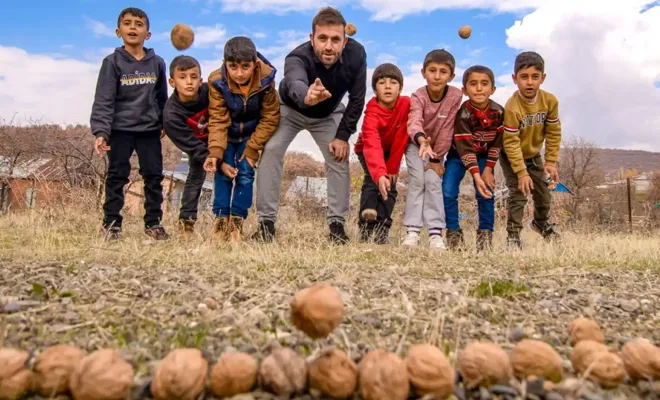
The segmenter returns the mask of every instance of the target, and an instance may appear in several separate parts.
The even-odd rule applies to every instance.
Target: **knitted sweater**
[[[554,166],[558,160],[561,138],[561,124],[559,118],[558,100],[549,92],[539,89],[536,100],[529,104],[517,91],[510,97],[505,106],[503,147],[514,171],[519,178],[529,175],[524,161],[539,154],[545,142],[546,149],[545,154],[545,164]]]
[[[417,89],[411,96],[411,109],[407,125],[408,135],[414,143],[417,143],[416,136],[421,133],[425,135],[430,141],[433,151],[437,154],[438,158],[442,159],[451,147],[454,130],[454,121],[462,99],[462,94],[461,90],[453,86],[448,85],[444,96],[440,101],[435,102],[430,98],[426,86]]]
[[[461,106],[456,117],[453,148],[461,159],[465,167],[473,175],[480,172],[477,160],[477,156],[487,156],[486,166],[494,169],[499,157],[500,150],[502,145],[504,108],[499,104],[491,100],[485,110],[481,110],[475,107],[467,100]]]

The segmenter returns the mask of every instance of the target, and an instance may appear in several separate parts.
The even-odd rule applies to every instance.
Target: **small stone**
[[[495,395],[505,395],[514,396],[514,397],[518,395],[518,392],[513,388],[509,386],[503,385],[492,385],[490,389],[491,393]]]
[[[583,393],[580,398],[582,399],[580,400],[603,400],[603,398],[599,395],[591,393]]]
[[[207,297],[202,300],[202,303],[206,305],[209,309],[214,310],[215,310],[218,308],[218,304],[217,303],[213,298]]]
[[[209,310],[208,306],[206,304],[200,303],[199,305],[198,303],[197,309],[202,312],[205,312]]]
[[[522,340],[526,337],[526,335],[523,329],[519,327],[515,327],[512,331],[510,335],[510,339],[514,342],[518,342]]]
[[[555,307],[555,302],[551,300],[543,300],[538,303],[539,308],[550,309]]]
[[[567,294],[572,295],[578,294],[579,293],[578,289],[573,287],[569,287],[567,290]]]
[[[602,299],[603,296],[600,294],[591,294],[588,300],[591,305],[595,305],[601,303]]]
[[[493,397],[491,393],[486,388],[482,387],[479,390],[480,400],[491,400]]]
[[[579,379],[573,378],[568,378],[564,380],[557,386],[556,390],[562,393],[568,394],[569,393],[573,393],[577,391],[581,386],[581,383]]]
[[[640,307],[640,303],[636,300],[632,299],[634,300],[622,300],[620,304],[620,307],[625,311],[629,312],[633,312],[639,309]]]
[[[547,392],[545,395],[545,400],[565,400],[564,396],[556,392]]]

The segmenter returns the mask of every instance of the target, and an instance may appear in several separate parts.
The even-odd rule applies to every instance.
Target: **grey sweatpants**
[[[309,118],[283,103],[280,108],[281,119],[277,130],[265,145],[258,167],[256,183],[257,196],[256,205],[258,219],[275,221],[278,213],[280,202],[280,188],[283,171],[284,157],[289,146],[301,130],[308,130],[322,153],[325,161],[325,168],[327,176],[327,187],[328,205],[327,218],[328,224],[335,222],[345,223],[345,216],[349,209],[350,183],[349,164],[348,159],[343,162],[336,161],[328,148],[329,144],[335,137],[337,129],[346,107],[341,102],[330,116],[319,119]]]
[[[442,178],[433,170],[425,170],[425,166],[428,161],[422,160],[419,155],[419,147],[413,143],[409,143],[405,155],[406,163],[409,175],[409,181],[403,222],[406,227],[408,232],[420,232],[421,228],[425,227],[429,230],[429,234],[442,234],[442,229],[446,228],[442,188]]]

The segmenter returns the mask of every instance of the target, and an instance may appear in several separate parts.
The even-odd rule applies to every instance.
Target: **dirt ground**
[[[320,218],[304,221],[291,215],[280,220],[278,243],[266,245],[248,242],[233,246],[211,242],[209,215],[200,220],[197,236],[186,241],[174,234],[168,242],[152,242],[141,232],[140,219],[127,221],[123,239],[114,243],[103,243],[98,233],[98,219],[95,215],[53,210],[0,216],[0,345],[37,352],[52,344],[73,344],[88,352],[101,348],[117,348],[136,368],[136,387],[148,380],[155,363],[175,347],[200,347],[215,361],[224,351],[241,350],[263,359],[274,342],[291,347],[311,360],[326,346],[337,345],[357,362],[370,349],[383,348],[404,357],[410,344],[431,343],[442,349],[455,366],[458,351],[473,340],[492,340],[508,350],[524,337],[547,341],[563,356],[565,379],[583,392],[564,392],[565,398],[608,399],[660,398],[660,382],[621,385],[618,389],[605,391],[588,382],[568,379],[575,375],[568,360],[572,349],[567,342],[567,324],[576,317],[589,315],[600,323],[609,346],[616,349],[632,338],[644,337],[660,345],[660,236],[656,234],[607,235],[564,232],[562,243],[546,244],[532,232],[524,232],[525,251],[508,251],[503,246],[505,237],[499,226],[493,252],[479,255],[473,251],[433,253],[423,247],[411,251],[398,246],[400,226],[393,228],[392,245],[354,244],[332,247],[323,239],[327,229]],[[326,340],[313,341],[291,326],[289,302],[295,292],[316,282],[329,282],[341,292],[346,307],[343,322]],[[250,220],[245,230],[251,234],[255,221]],[[256,393],[244,399],[271,397]],[[470,244],[475,233],[466,232]],[[352,225],[348,235],[356,236]]]

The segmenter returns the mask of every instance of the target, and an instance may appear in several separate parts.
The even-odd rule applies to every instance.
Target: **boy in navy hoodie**
[[[144,221],[146,234],[157,240],[167,239],[168,235],[161,224],[163,195],[162,185],[163,167],[161,141],[163,108],[167,99],[166,64],[153,50],[144,47],[144,41],[150,39],[149,20],[145,12],[137,8],[126,8],[119,14],[116,36],[123,40],[123,46],[116,48],[114,53],[104,59],[100,69],[90,121],[92,134],[96,137],[94,148],[99,156],[107,151],[109,160],[105,189],[103,229],[107,239],[117,239],[121,233],[122,221],[121,210],[124,205],[124,186],[128,183],[131,168],[130,159],[133,151],[137,152],[140,173],[144,180],[145,210]]]
[[[178,148],[188,155],[189,169],[183,192],[179,217],[179,226],[184,234],[192,233],[197,219],[199,200],[206,175],[203,165],[209,153],[208,148],[208,110],[209,100],[207,83],[202,82],[201,68],[198,61],[190,56],[181,55],[174,58],[170,64],[169,69],[170,76],[168,84],[175,89],[165,104],[164,113],[164,125],[165,133]]]

